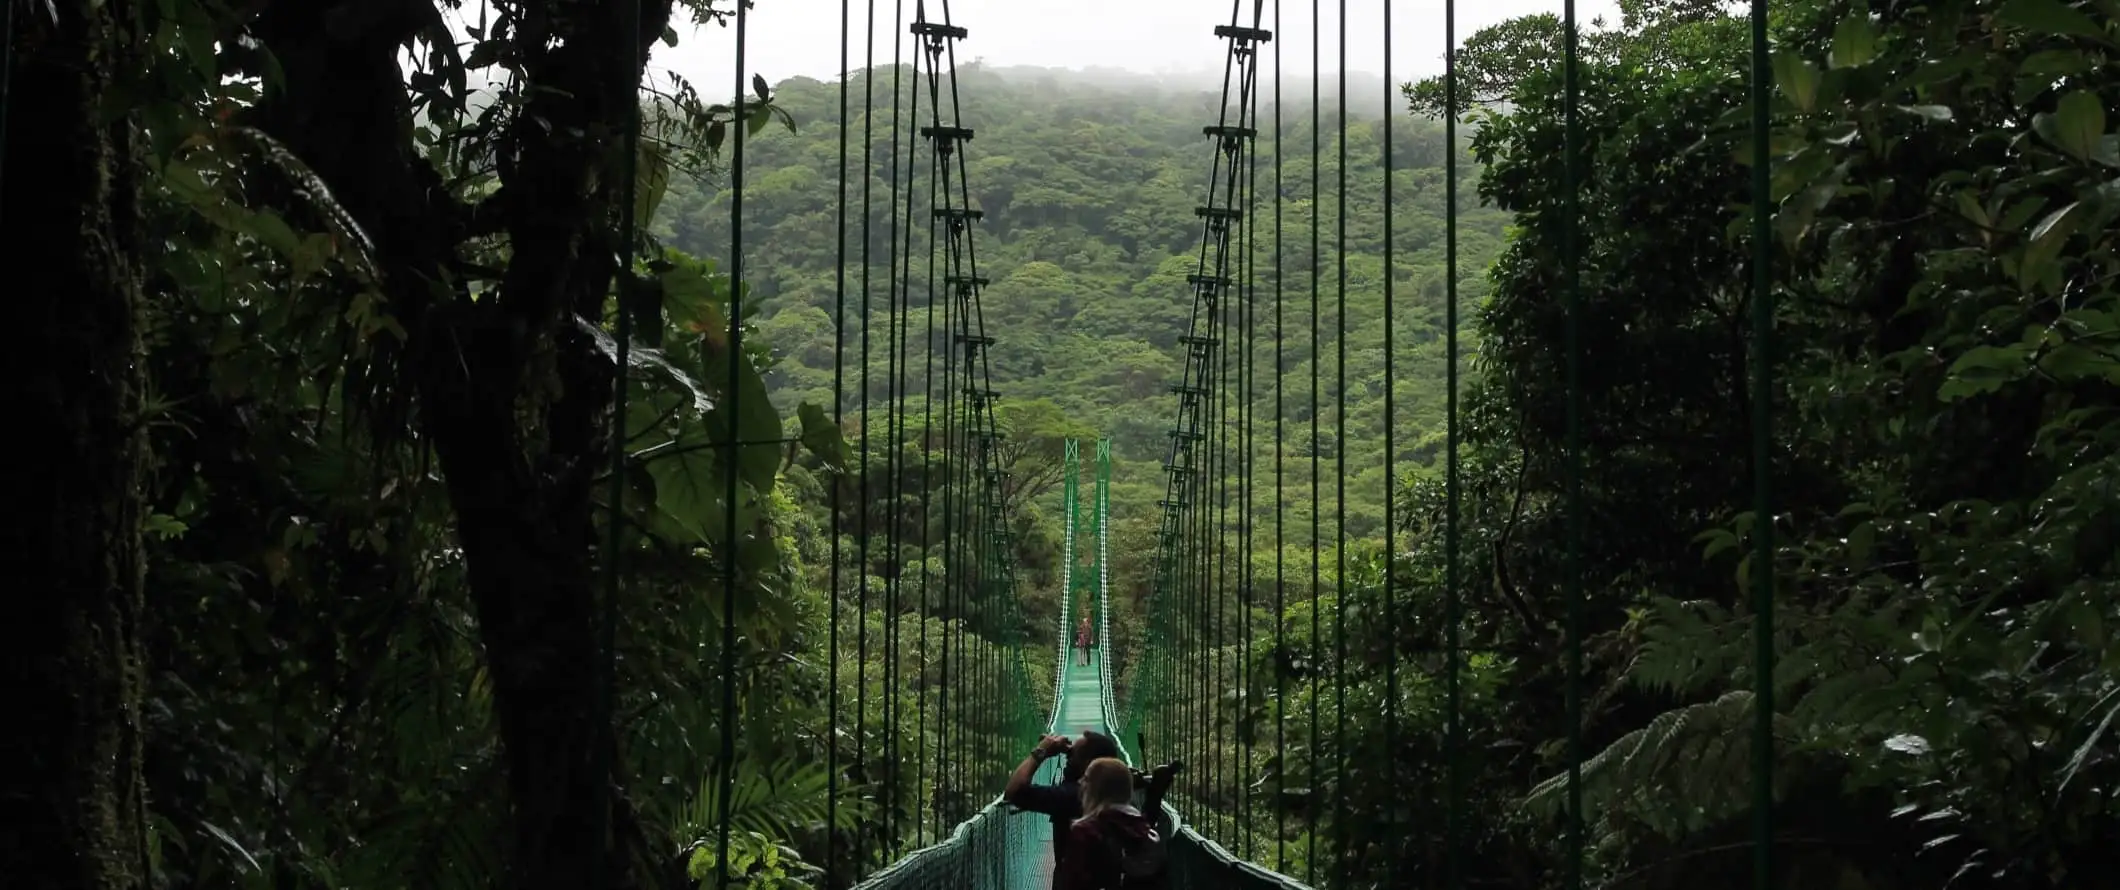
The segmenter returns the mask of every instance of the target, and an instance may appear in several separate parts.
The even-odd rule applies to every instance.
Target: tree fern
[[[1643,615],[1640,632],[1643,639],[1626,673],[1629,682],[1646,689],[1681,696],[1695,694],[1731,676],[1740,666],[1744,647],[1731,645],[1736,636],[1745,632],[1745,624],[1734,619],[1726,608],[1707,600],[1680,601],[1664,597],[1655,597]]]
[[[1668,837],[1680,837],[1744,811],[1749,802],[1750,725],[1753,718],[1753,693],[1740,690],[1726,693],[1713,700],[1672,709],[1657,716],[1646,725],[1623,736],[1581,764],[1585,808],[1619,812]],[[1554,818],[1565,808],[1567,777],[1564,773],[1539,782],[1524,799],[1525,806],[1536,815]],[[1777,717],[1777,735],[1788,732],[1786,720]]]

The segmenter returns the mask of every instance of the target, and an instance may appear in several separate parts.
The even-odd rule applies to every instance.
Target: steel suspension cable
[[[973,134],[961,125],[962,105],[955,74],[954,42],[967,33],[950,23],[947,2],[940,22],[931,21],[926,3],[917,1],[910,29],[916,42],[911,99],[904,96],[902,63],[893,77],[901,108],[893,113],[891,288],[885,392],[891,452],[884,463],[899,485],[922,484],[922,551],[936,549],[934,478],[942,478],[939,548],[944,555],[938,594],[932,553],[922,552],[923,585],[914,617],[923,623],[917,634],[905,631],[900,613],[913,600],[903,558],[885,557],[885,815],[902,806],[915,824],[884,832],[887,849],[908,835],[927,845],[871,877],[864,887],[1000,886],[1006,870],[1031,866],[1027,836],[997,805],[980,809],[944,838],[942,825],[961,812],[965,793],[999,776],[1003,753],[1033,726],[1023,702],[1023,631],[1014,592],[1014,538],[1010,527],[1008,486],[987,352],[994,340],[985,333],[972,225],[982,214],[971,206],[964,147]],[[913,158],[921,144],[932,146],[927,168],[930,224],[923,419],[918,433],[909,435],[912,384],[913,240],[914,184],[921,174]],[[907,517],[906,496],[894,489],[885,500],[887,530],[882,545],[891,549]],[[894,774],[891,750],[906,744],[920,745],[910,787]],[[940,689],[929,703],[928,657],[939,631],[942,649]],[[932,353],[946,348],[938,393]],[[914,720],[908,722],[898,701],[910,693]],[[928,125],[920,118],[921,86],[928,92]],[[931,738],[921,715],[931,710],[936,727]],[[918,670],[919,683],[901,682],[900,672]],[[940,439],[935,429],[936,399],[942,400]],[[941,78],[950,75],[948,102],[941,94]],[[907,450],[922,449],[917,469]],[[925,757],[936,757],[930,782]],[[936,251],[948,257],[937,269]],[[942,628],[925,627],[939,617]]]
[[[9,112],[12,102],[12,76],[14,57],[15,21],[15,4],[11,2],[0,3],[0,183],[4,183],[5,159],[9,121]],[[634,18],[638,19],[637,1],[633,11]]]
[[[1336,218],[1335,248],[1336,278],[1335,438],[1334,445],[1336,484],[1334,503],[1335,516],[1334,683],[1333,789],[1336,802],[1333,819],[1339,855],[1343,861],[1349,859],[1352,842],[1351,823],[1344,817],[1348,811],[1346,773],[1346,659],[1346,613],[1348,597],[1346,515],[1346,450],[1347,268],[1347,214],[1346,210],[1348,143],[1347,116],[1347,3],[1340,0],[1338,22],[1337,192],[1334,203]],[[1345,867],[1338,870],[1343,887],[1352,874]]]
[[[1320,0],[1312,0],[1312,11],[1310,233],[1310,352],[1309,445],[1311,514],[1310,581],[1310,654],[1308,676],[1310,688],[1309,731],[1307,746],[1310,798],[1307,810],[1310,825],[1306,838],[1306,882],[1317,883],[1317,842],[1322,816],[1319,767],[1321,691],[1319,681],[1323,639],[1321,615],[1322,597],[1322,468],[1319,421],[1323,402],[1320,384],[1321,273],[1320,269],[1322,196],[1320,167],[1322,128],[1322,21]]]
[[[933,140],[948,149],[937,148],[944,177],[954,177],[954,195],[948,178],[942,183],[947,205],[937,212],[948,215],[952,239],[950,275],[967,341],[976,345],[966,353],[965,376],[978,392],[972,404],[979,426],[987,514],[982,525],[988,537],[995,578],[987,589],[1000,606],[985,608],[992,640],[988,689],[992,692],[989,714],[1004,715],[1003,689],[1021,689],[1025,677],[1021,665],[1021,622],[1008,620],[1016,611],[1013,536],[1006,523],[1008,472],[999,464],[998,443],[1002,435],[991,385],[990,348],[994,340],[986,335],[981,295],[987,280],[979,275],[977,244],[970,223],[982,217],[981,211],[972,208],[968,163],[964,146],[972,132],[962,126],[964,115],[957,79],[956,41],[968,36],[966,30],[951,23],[949,0],[942,0],[943,22],[926,28],[930,46],[942,46],[943,64],[950,74],[949,111],[953,125],[944,126],[940,97],[932,103]],[[1000,763],[1008,740],[992,733],[994,762]],[[938,89],[939,67],[931,75],[931,89]],[[1000,727],[1019,730],[1026,727],[1019,717],[1015,727]],[[1019,654],[1004,661],[1003,650]]]
[[[873,463],[870,404],[873,387],[871,330],[873,325],[872,277],[875,86],[874,68],[876,0],[868,0],[866,16],[867,42],[863,72],[864,88],[860,263],[861,317],[860,340],[861,386],[859,448],[859,489],[861,493],[856,538],[859,565],[856,618],[857,635],[855,736],[857,763],[863,784],[868,785],[868,703],[869,623],[872,516],[877,498],[870,471]],[[867,825],[856,829],[853,856],[857,873],[865,869],[869,854]]]
[[[828,890],[839,888],[839,833],[838,802],[841,780],[839,754],[841,689],[839,657],[841,623],[844,519],[843,514],[847,466],[827,468],[829,483],[829,559],[827,603],[828,630],[825,657],[827,668],[827,703],[824,739],[827,784],[825,830],[825,858],[821,866],[823,886]],[[845,429],[845,385],[847,301],[847,221],[849,164],[851,0],[841,0],[840,68],[838,133],[834,313],[833,394],[832,420],[835,436]]]
[[[916,796],[926,792],[931,797],[916,824],[915,846],[925,846],[931,830],[939,840],[942,828],[941,797],[930,792],[927,777],[928,756],[939,754],[939,748],[929,745],[927,715],[927,661],[929,653],[929,628],[932,532],[933,453],[929,443],[933,425],[935,302],[937,240],[932,215],[927,226],[925,321],[923,341],[922,422],[920,429],[920,559],[918,603],[917,678],[913,688],[918,689],[915,741],[917,747],[914,786]],[[937,178],[932,154],[928,180],[929,206],[936,202]],[[915,53],[916,80],[921,54]],[[925,19],[924,4],[915,21]],[[944,764],[936,763],[938,777]]]
[[[633,326],[637,237],[636,202],[641,121],[638,80],[644,67],[638,33],[641,14],[640,0],[631,0],[618,8],[624,69],[630,77],[625,88],[626,122],[620,144],[619,236],[615,281],[619,299],[616,309],[612,412],[609,419],[608,542],[601,564],[603,594],[599,609],[592,697],[592,768],[597,790],[591,826],[593,889],[599,890],[612,885],[609,845],[616,752],[616,627],[619,619],[620,557],[624,544],[623,496],[628,475],[626,444]],[[12,68],[14,3],[2,1],[6,24],[0,51],[8,55],[0,61],[0,152],[4,152],[9,78]]]
[[[1222,382],[1215,390],[1215,422],[1208,428],[1216,439],[1212,461],[1215,466],[1215,510],[1206,517],[1215,533],[1211,547],[1215,569],[1212,587],[1208,587],[1208,606],[1204,615],[1212,659],[1202,659],[1202,671],[1209,675],[1204,704],[1213,711],[1206,724],[1215,759],[1208,761],[1207,780],[1217,798],[1230,789],[1220,785],[1230,779],[1230,750],[1222,736],[1223,715],[1215,705],[1226,699],[1220,694],[1226,681],[1225,656],[1230,649],[1223,639],[1223,627],[1227,627],[1227,610],[1230,606],[1230,422],[1230,372],[1234,363],[1230,321],[1242,299],[1242,291],[1230,296],[1239,299],[1223,299],[1215,312],[1215,336],[1224,346],[1217,352],[1215,378]],[[1238,231],[1242,231],[1242,220],[1237,220]]]
[[[1274,550],[1275,752],[1275,870],[1287,871],[1286,814],[1288,760],[1286,739],[1287,661],[1285,494],[1286,416],[1285,387],[1286,366],[1285,335],[1284,202],[1285,198],[1283,137],[1285,132],[1281,40],[1274,43],[1273,157],[1274,185],[1273,259],[1274,421]],[[1275,33],[1284,33],[1281,15],[1283,0],[1273,0]]]
[[[1458,239],[1457,229],[1459,140],[1457,133],[1458,113],[1456,55],[1455,0],[1445,0],[1444,16],[1445,174],[1445,336],[1446,340],[1445,535],[1446,734],[1445,743],[1446,798],[1445,805],[1446,883],[1449,890],[1463,890],[1464,862],[1461,808],[1464,802],[1461,627],[1462,617],[1460,563],[1461,515],[1459,374]]]
[[[1253,648],[1252,616],[1256,590],[1256,565],[1253,530],[1256,504],[1253,477],[1257,445],[1254,427],[1256,409],[1253,389],[1256,373],[1255,309],[1257,298],[1258,159],[1256,151],[1247,153],[1246,210],[1244,220],[1244,269],[1241,285],[1243,298],[1239,302],[1239,443],[1239,514],[1240,592],[1238,637],[1240,642],[1238,687],[1240,710],[1232,719],[1233,724],[1247,723],[1255,712],[1255,658]],[[1249,861],[1257,856],[1253,815],[1253,794],[1257,729],[1240,730],[1240,770],[1234,775],[1238,797],[1239,855]],[[1250,71],[1253,86],[1248,92],[1255,96],[1259,62],[1255,59]]]
[[[736,658],[736,556],[739,538],[739,461],[741,447],[737,420],[741,415],[741,388],[735,384],[745,358],[743,342],[743,219],[745,126],[733,127],[730,170],[731,192],[731,229],[728,320],[730,325],[727,406],[729,421],[728,457],[723,466],[726,479],[724,525],[721,666],[722,699],[715,866],[718,885],[727,886],[739,711],[737,707]],[[735,15],[734,87],[733,116],[739,122],[748,120],[744,111],[748,86],[746,74],[747,7],[739,3]]]
[[[1234,309],[1224,302],[1233,289],[1232,271],[1244,271],[1243,261],[1230,255],[1233,238],[1241,248],[1246,153],[1253,140],[1257,47],[1272,35],[1258,27],[1264,0],[1254,0],[1251,24],[1244,25],[1240,0],[1232,3],[1230,25],[1216,27],[1217,36],[1229,41],[1218,122],[1204,130],[1216,143],[1206,202],[1195,210],[1203,229],[1195,273],[1187,277],[1193,291],[1193,312],[1184,336],[1185,366],[1178,385],[1179,409],[1164,467],[1168,477],[1159,532],[1152,595],[1159,616],[1164,683],[1135,713],[1156,713],[1159,736],[1170,736],[1197,767],[1180,780],[1187,799],[1210,800],[1223,790],[1220,781],[1237,775],[1234,745],[1220,744],[1211,731],[1221,723],[1219,696],[1214,692],[1229,654],[1221,644],[1219,625],[1226,620],[1232,572],[1226,566],[1230,537],[1226,532],[1232,450],[1226,431],[1230,393],[1217,387],[1235,361],[1216,350],[1231,334]],[[1210,492],[1216,498],[1212,509],[1205,509]]]
[[[990,359],[980,296],[986,281],[978,275],[976,240],[971,237],[970,223],[982,216],[972,207],[964,145],[972,133],[961,126],[964,116],[956,78],[955,42],[968,34],[952,23],[948,1],[943,0],[940,30],[926,22],[924,3],[916,33],[925,33],[930,49],[939,47],[942,64],[930,66],[931,120],[945,205],[938,213],[950,214],[947,230],[951,236],[951,268],[961,321],[976,336],[979,347],[967,352],[964,372],[968,386],[976,386],[976,397],[969,403],[978,424],[982,490],[986,511],[977,527],[987,558],[981,561],[981,581],[986,581],[986,568],[995,568],[996,581],[982,585],[990,594],[998,588],[1006,611],[1013,611],[1012,544],[1005,523],[1005,472],[995,456],[1000,433],[991,381]],[[1001,714],[1003,667],[999,649],[994,649],[987,674],[990,714]],[[950,74],[949,113],[955,127],[945,129],[939,88],[939,73],[945,64]],[[1011,642],[995,630],[992,607],[985,607],[990,638],[997,647]],[[949,190],[953,174],[956,193]],[[1002,759],[997,746],[993,759]]]
[[[912,159],[903,125],[908,101],[901,81],[904,69],[902,32],[905,24],[903,0],[894,3],[890,192],[893,202],[888,259],[891,267],[888,305],[887,420],[888,449],[885,468],[892,512],[886,525],[885,544],[890,566],[885,581],[885,647],[884,680],[885,702],[884,807],[881,822],[891,853],[900,853],[898,817],[902,794],[900,746],[903,699],[901,632],[903,580],[902,535],[905,489],[905,322],[909,313],[911,213],[913,204]],[[916,120],[919,94],[916,89],[910,99]]]
[[[1566,660],[1567,817],[1567,886],[1572,890],[1581,890],[1584,878],[1585,839],[1581,789],[1583,696],[1583,576],[1584,510],[1582,486],[1583,460],[1583,424],[1579,216],[1580,99],[1578,73],[1578,29],[1575,0],[1564,0],[1564,100],[1562,257],[1565,310],[1566,462],[1565,621],[1568,642]]]
[[[1396,276],[1394,182],[1394,119],[1397,113],[1392,100],[1392,0],[1383,0],[1382,21],[1383,82],[1381,149],[1383,201],[1383,396],[1384,538],[1382,586],[1384,637],[1386,644],[1383,750],[1387,772],[1385,787],[1399,788],[1398,723],[1398,681],[1399,643],[1397,599],[1396,477],[1395,320]],[[1384,886],[1396,886],[1398,844],[1395,839],[1384,855]],[[1396,806],[1385,806],[1382,836],[1396,839]]]
[[[968,596],[961,569],[964,553],[959,511],[965,508],[964,490],[970,479],[958,445],[963,427],[957,414],[964,408],[956,390],[961,381],[950,334],[957,320],[954,299],[944,299],[942,309],[942,337],[931,327],[928,333],[930,354],[939,349],[944,355],[941,397],[943,404],[942,450],[946,461],[942,520],[944,601],[943,645],[940,688],[943,736],[937,744],[947,765],[953,767],[952,786],[969,797],[971,715],[978,712],[967,708],[976,704],[953,692],[953,684],[962,684],[970,674],[963,665],[968,627],[965,606]],[[940,169],[932,169],[929,218],[930,266],[929,273],[931,312],[936,298],[934,254],[942,246],[932,208],[939,200]],[[939,825],[951,824],[969,816],[960,804],[944,815],[938,807]],[[930,402],[936,397],[930,388]]]
[[[1748,91],[1752,134],[1751,156],[1752,326],[1753,538],[1751,590],[1754,609],[1754,717],[1752,737],[1753,881],[1754,890],[1768,890],[1773,884],[1774,672],[1775,531],[1773,507],[1771,434],[1774,356],[1774,318],[1771,162],[1769,139],[1771,86],[1767,22],[1767,0],[1751,0],[1749,12],[1750,58]]]

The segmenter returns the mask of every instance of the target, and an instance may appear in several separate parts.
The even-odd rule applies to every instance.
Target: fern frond
[[[1627,815],[1660,834],[1674,837],[1697,830],[1741,812],[1750,800],[1748,780],[1753,694],[1743,690],[1728,692],[1713,700],[1665,711],[1645,726],[1621,737],[1581,765],[1584,807]],[[1525,797],[1522,804],[1535,815],[1551,818],[1564,811],[1568,779],[1564,773],[1539,782]],[[1787,733],[1786,719],[1776,715],[1777,734]]]

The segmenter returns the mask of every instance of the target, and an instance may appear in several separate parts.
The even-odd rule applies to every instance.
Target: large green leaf
[[[2104,40],[2106,32],[2084,13],[2058,0],[2009,0],[1995,14],[1995,21],[2038,33],[2087,37]]]
[[[802,445],[822,460],[827,466],[836,470],[843,469],[847,466],[847,449],[841,429],[825,414],[823,409],[813,403],[805,402],[798,407],[798,418],[801,429],[800,438]]]
[[[714,272],[711,262],[691,258],[672,252],[653,267],[661,286],[665,313],[671,322],[688,332],[701,335],[717,342],[727,337],[728,325],[723,307],[727,299],[727,278]]]
[[[2054,112],[2035,115],[2033,125],[2036,132],[2057,147],[2077,158],[2088,160],[2098,153],[2099,143],[2104,134],[2105,114],[2098,95],[2089,91],[2079,90],[2066,94],[2058,101]]]
[[[680,440],[642,458],[654,483],[657,512],[676,529],[701,544],[716,544],[726,535],[728,484],[712,448],[702,447],[703,443],[684,443]]]
[[[762,495],[771,490],[778,470],[783,429],[778,411],[772,403],[765,381],[750,360],[731,362],[726,349],[716,349],[713,340],[704,338],[701,345],[702,377],[719,382],[728,399],[708,416],[708,430],[717,442],[739,442],[736,462],[740,479]],[[735,413],[733,424],[727,414],[732,408]]]

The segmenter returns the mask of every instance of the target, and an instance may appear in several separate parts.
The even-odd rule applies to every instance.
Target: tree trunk
[[[141,427],[142,365],[135,164],[129,120],[106,121],[104,105],[114,72],[128,68],[122,24],[135,15],[124,0],[65,0],[52,17],[44,3],[15,9],[13,84],[0,197],[0,233],[10,274],[27,286],[10,290],[12,308],[31,342],[4,351],[14,366],[7,375],[16,455],[7,467],[9,578],[17,583],[0,615],[0,651],[6,659],[7,729],[0,732],[0,760],[8,778],[0,799],[0,872],[8,886],[42,890],[145,887],[149,880],[141,760],[144,436]]]
[[[374,239],[392,310],[410,335],[403,352],[417,397],[418,425],[446,480],[494,691],[494,708],[506,757],[512,826],[507,885],[528,890],[577,890],[592,883],[600,791],[618,777],[598,773],[594,753],[607,728],[596,722],[596,548],[592,481],[604,470],[611,367],[575,325],[575,318],[600,319],[614,269],[610,220],[619,189],[609,175],[610,141],[628,125],[641,71],[621,65],[627,40],[644,54],[668,21],[670,0],[645,3],[638,34],[623,34],[616,4],[528,3],[514,39],[530,83],[522,115],[499,141],[501,192],[476,215],[442,191],[439,178],[403,133],[411,112],[396,59],[402,42],[437,20],[427,0],[343,0],[336,4],[270,3],[253,29],[283,63],[286,86],[261,104],[256,120],[317,172]],[[511,256],[497,296],[471,301],[460,289],[432,285],[464,278],[456,254],[473,216],[502,222]],[[607,866],[620,873],[627,862],[614,854]]]
[[[562,420],[552,401],[538,396],[535,352],[515,329],[494,324],[490,307],[462,304],[441,313],[460,348],[450,361],[425,363],[421,389],[424,421],[450,492],[472,597],[493,680],[495,710],[504,743],[514,820],[512,887],[572,890],[591,885],[600,782],[611,780],[595,770],[595,646],[594,527],[590,496],[594,454],[562,448],[541,449],[518,424],[526,414],[547,430],[547,440],[592,436],[607,373],[562,380],[570,394],[557,402],[587,401],[587,424]]]

